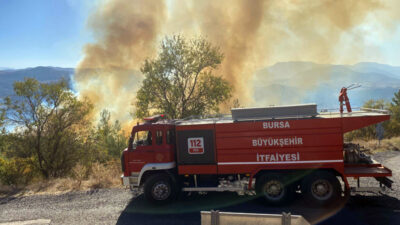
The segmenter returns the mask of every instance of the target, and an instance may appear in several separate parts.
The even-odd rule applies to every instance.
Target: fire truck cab
[[[167,121],[156,122],[164,116],[160,115],[146,118],[145,122],[133,127],[128,147],[122,155],[122,166],[124,173],[124,184],[133,187],[139,187],[145,182],[146,178],[153,174],[171,169],[172,170],[176,168],[175,157],[175,132],[174,128],[175,126]]]

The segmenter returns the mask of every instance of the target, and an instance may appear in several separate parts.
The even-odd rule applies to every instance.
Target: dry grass
[[[122,187],[121,180],[120,181],[121,169],[119,161],[111,161],[106,164],[95,163],[89,168],[79,165],[78,165],[73,169],[71,177],[61,178],[46,180],[37,180],[24,187],[13,187],[0,185],[0,194],[7,195],[18,193],[16,194],[20,195],[45,194],[59,194],[72,191],[88,190],[102,188],[111,188]]]
[[[118,162],[113,161],[111,162],[110,162],[105,166],[101,164],[97,163],[92,166],[91,171],[92,169],[91,174],[88,179],[86,185],[91,188],[105,188],[121,186],[121,179],[120,181],[121,170],[120,163]]]
[[[355,143],[366,148],[367,153],[372,154],[374,154],[380,152],[389,150],[394,151],[399,151],[400,149],[400,137],[393,137],[395,138],[384,139],[379,142],[378,140],[367,140],[369,141],[361,140],[353,140],[352,143]]]

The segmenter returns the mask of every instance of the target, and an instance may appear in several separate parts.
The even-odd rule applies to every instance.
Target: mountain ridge
[[[350,100],[354,106],[361,106],[366,101],[370,99],[383,99],[390,101],[394,93],[400,89],[400,67],[372,62],[362,62],[351,65],[343,65],[321,64],[311,62],[293,61],[287,62],[279,62],[273,65],[257,70],[251,81],[253,87],[252,91],[253,101],[242,105],[247,107],[254,106],[259,107],[271,105],[278,105],[297,104],[313,102],[318,104],[319,108],[330,108],[338,106],[337,96],[341,87],[356,83],[360,83],[362,87],[349,91]],[[13,94],[13,83],[16,81],[21,81],[26,77],[32,77],[42,82],[53,82],[63,78],[71,82],[75,72],[75,68],[68,68],[49,66],[40,66],[21,69],[16,69],[8,68],[4,70],[0,70],[0,98]],[[69,87],[74,87],[71,83]]]
[[[256,106],[286,104],[297,104],[311,102],[315,102],[321,108],[330,108],[339,106],[337,96],[341,88],[356,83],[362,84],[360,88],[349,91],[350,101],[356,106],[362,106],[364,102],[370,99],[383,99],[390,101],[394,93],[400,89],[400,67],[391,66],[382,64],[367,62],[358,63],[353,65],[342,65],[320,64],[309,62],[300,62],[281,62],[257,71],[253,80],[253,94]]]
[[[72,82],[70,78],[74,73],[74,68],[51,67],[43,66],[39,66],[37,67],[33,67],[21,69],[14,69],[0,70],[0,99],[7,96],[12,95],[13,91],[13,83],[17,81],[23,81],[24,78],[27,77],[35,78],[41,82],[54,82],[59,80],[62,78],[66,79],[68,82]]]

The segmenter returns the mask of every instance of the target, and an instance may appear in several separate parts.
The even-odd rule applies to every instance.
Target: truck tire
[[[167,203],[175,199],[177,194],[177,186],[173,183],[171,177],[166,174],[154,174],[149,177],[146,181],[144,185],[144,192],[145,198],[149,201],[153,203]]]
[[[285,177],[281,174],[265,174],[256,179],[256,188],[257,196],[261,197],[261,199],[265,200],[268,204],[273,205],[280,205],[287,202],[291,197],[293,193],[291,185],[286,182]]]
[[[333,173],[325,171],[318,171],[311,174],[304,178],[302,182],[301,189],[302,193],[306,199],[309,203],[318,206],[325,206],[336,203],[340,199],[341,193],[341,186],[339,181]]]

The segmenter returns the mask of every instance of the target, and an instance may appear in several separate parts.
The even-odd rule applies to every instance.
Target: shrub
[[[9,159],[1,158],[0,159],[0,181],[2,184],[16,186],[20,184],[27,185],[35,175],[36,171],[35,170],[32,166],[30,159],[16,158]]]
[[[92,165],[90,173],[91,174],[89,179],[90,181],[90,185],[88,185],[92,188],[103,188],[119,186],[121,183],[120,178],[121,170],[120,163],[116,160],[111,160],[105,164],[95,163]]]
[[[88,177],[89,171],[88,167],[81,164],[77,164],[72,170],[72,176],[77,183],[76,188],[77,189],[79,189],[81,187],[82,181],[86,179]]]

